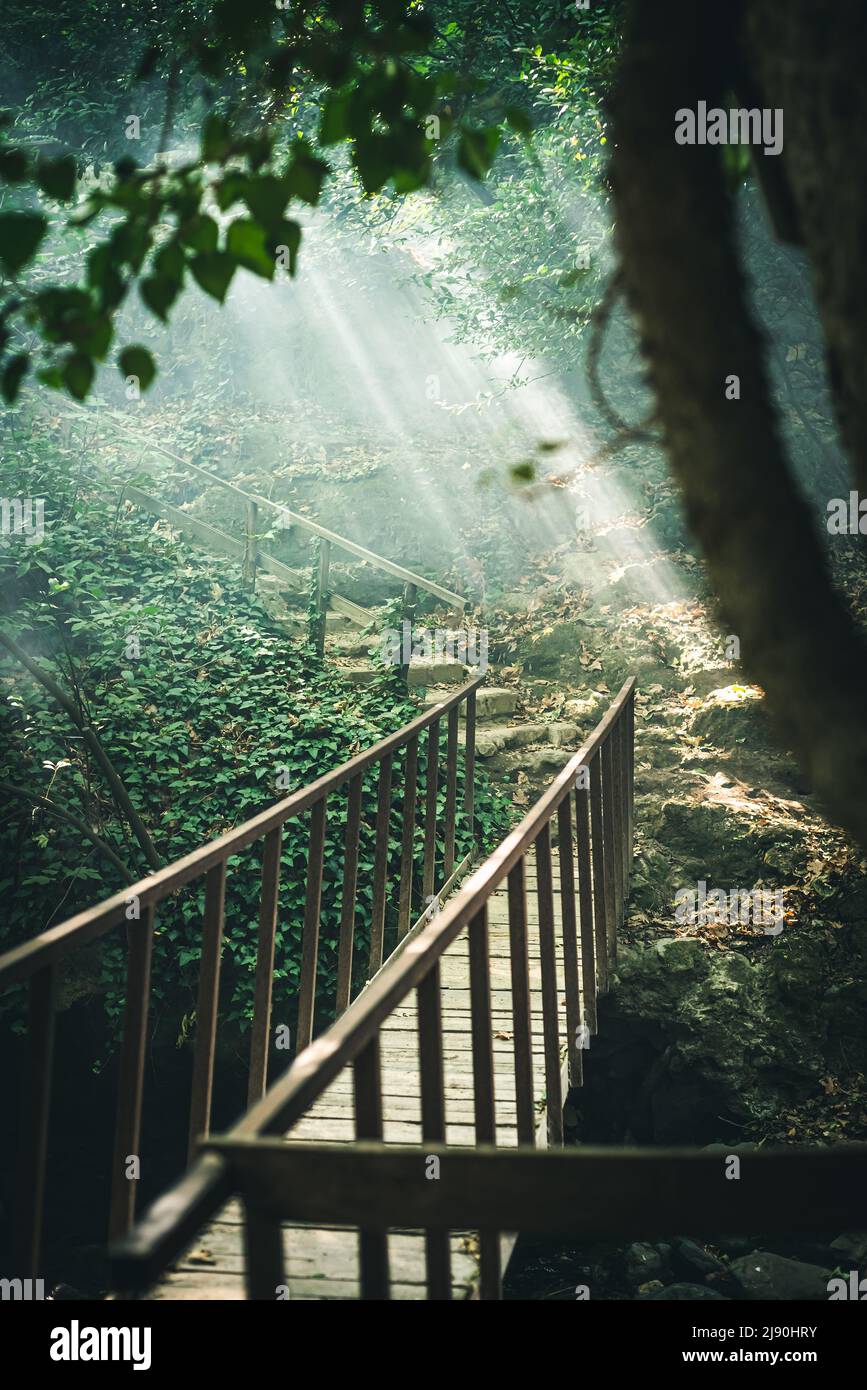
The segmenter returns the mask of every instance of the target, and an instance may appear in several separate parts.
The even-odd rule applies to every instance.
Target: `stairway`
[[[476,755],[495,783],[524,788],[528,798],[564,766],[581,742],[581,727],[572,721],[545,722],[519,710],[519,691],[493,683],[482,688],[477,695]],[[364,627],[376,617],[377,609],[363,610],[355,604],[358,613],[368,615],[365,621],[333,608],[326,613],[325,653],[342,678],[357,687],[371,683],[382,668],[374,653],[379,639]],[[307,630],[306,598],[309,574],[299,569],[295,586],[271,575],[259,575],[257,594],[270,616],[294,638],[303,638]],[[454,659],[411,659],[408,671],[408,689],[420,696],[425,710],[440,702],[446,693],[471,678],[477,669]],[[426,614],[425,623],[432,628],[449,621]],[[496,682],[496,669],[492,668],[489,679]],[[463,727],[458,740],[464,742]]]

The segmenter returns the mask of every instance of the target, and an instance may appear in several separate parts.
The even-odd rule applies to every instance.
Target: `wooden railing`
[[[399,881],[391,897],[394,941],[398,948],[419,933],[431,910],[470,864],[472,848],[455,864],[456,823],[461,805],[466,836],[473,837],[476,695],[482,676],[462,687],[391,736],[192,853],[0,957],[0,991],[27,984],[29,991],[28,1058],[21,1084],[22,1109],[19,1139],[19,1178],[16,1193],[16,1276],[37,1278],[39,1271],[51,1089],[57,983],[64,963],[73,951],[125,927],[128,956],[112,1179],[110,1233],[114,1239],[130,1228],[134,1215],[137,1184],[126,1177],[126,1158],[139,1152],[153,941],[159,905],[185,885],[204,882],[204,905],[188,1144],[192,1156],[210,1124],[228,860],[253,844],[263,844],[262,878],[249,1065],[248,1104],[259,1102],[266,1090],[283,828],[288,820],[310,814],[296,1045],[303,1056],[314,1034],[323,856],[328,816],[338,795],[347,801],[335,1013],[342,1016],[351,1001],[356,933],[356,886],[364,775],[377,770],[372,914],[366,974],[372,978],[381,968],[386,940],[389,866],[389,815],[398,790],[403,821]],[[459,787],[458,728],[462,707],[465,718],[463,782]],[[425,742],[423,809],[418,794],[419,744]],[[415,826],[423,820],[423,859],[417,863]],[[441,722],[447,725],[445,768],[440,767]],[[396,755],[402,753],[400,787],[394,788]],[[444,785],[445,801],[441,817],[437,794]],[[140,916],[130,922],[129,907],[135,903]]]
[[[205,547],[240,561],[246,583],[255,590],[258,569],[292,585],[297,577],[292,569],[261,547],[260,536],[264,515],[271,513],[286,527],[293,527],[310,535],[318,545],[313,565],[313,602],[318,616],[314,644],[321,652],[324,646],[325,614],[329,606],[363,626],[374,617],[371,611],[332,590],[331,582],[332,551],[339,550],[400,581],[403,587],[403,613],[411,622],[419,591],[427,592],[457,616],[464,613],[467,599],[331,530],[279,502],[244,489],[131,429],[111,411],[105,411],[109,427],[130,439],[145,452],[155,452],[229,496],[238,506],[243,534],[243,541],[134,485],[125,486],[124,495],[131,503],[165,520]],[[92,414],[82,407],[67,402],[66,413],[88,419]]]
[[[209,1142],[205,1150],[230,1165],[232,1189],[242,1198],[245,1214],[246,1284],[248,1298],[274,1301],[276,1289],[286,1288],[281,1220],[376,1230],[382,1240],[389,1228],[423,1230],[429,1245],[447,1252],[450,1232],[478,1231],[481,1253],[496,1249],[497,1233],[505,1228],[536,1236],[584,1239],[658,1240],[679,1232],[712,1235],[745,1233],[826,1235],[830,1231],[864,1229],[867,1224],[867,1144],[839,1144],[829,1149],[758,1151],[737,1156],[742,1165],[737,1181],[726,1172],[731,1156],[690,1149],[577,1148],[568,1151],[453,1147],[428,1142],[419,1147],[364,1143],[348,1146],[304,1144],[238,1136]],[[360,1255],[362,1299],[389,1299],[391,1284],[387,1260],[374,1259],[362,1240]],[[449,1298],[448,1273],[428,1265],[426,1286],[428,1298]],[[500,1280],[490,1277],[481,1284],[481,1297],[500,1298]],[[429,1180],[431,1159],[439,1160],[437,1181]]]
[[[606,990],[624,906],[632,849],[633,793],[634,679],[627,680],[601,722],[516,828],[414,938],[404,943],[342,1016],[298,1056],[287,1071],[228,1133],[229,1141],[288,1132],[347,1066],[353,1069],[356,1138],[377,1142],[384,1136],[379,1037],[384,1024],[412,991],[416,992],[423,1142],[426,1153],[446,1139],[440,964],[445,951],[464,931],[468,934],[472,1033],[471,1044],[475,1138],[481,1145],[495,1143],[496,1127],[487,903],[497,887],[508,884],[514,1074],[518,1143],[532,1146],[537,1139],[533,1074],[525,858],[534,849],[536,862],[545,1071],[547,1143],[562,1143],[564,1084],[580,1084],[582,1042],[597,1026],[596,996]],[[236,1155],[210,1149],[113,1250],[113,1286],[120,1292],[138,1291],[151,1284],[238,1186]],[[387,1239],[384,1226],[361,1219],[360,1260],[363,1297],[383,1297],[388,1285]],[[557,829],[567,1033],[560,1035],[551,824]],[[497,1297],[501,1278],[500,1225],[485,1231],[479,1250],[482,1295]],[[450,1254],[440,1231],[427,1240],[427,1268],[432,1297],[448,1297]],[[278,1263],[272,1220],[267,1237],[271,1273]],[[322,1189],[322,1209],[330,1204]]]

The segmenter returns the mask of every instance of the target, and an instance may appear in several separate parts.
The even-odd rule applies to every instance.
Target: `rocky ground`
[[[572,1100],[567,1117],[577,1142],[695,1144],[736,1152],[767,1144],[829,1143],[867,1137],[867,862],[825,820],[792,756],[775,742],[760,690],[743,681],[730,644],[697,598],[642,605],[607,588],[578,607],[557,582],[528,595],[512,594],[498,618],[509,631],[510,664],[489,677],[517,690],[516,719],[547,723],[557,739],[564,721],[575,722],[578,740],[590,730],[628,672],[638,675],[636,734],[636,835],[631,897],[611,994],[601,1002],[599,1031],[585,1060],[585,1086]],[[701,1298],[826,1298],[834,1274],[867,1273],[867,1236],[830,1231],[821,1239],[674,1236],[661,1243],[525,1248],[512,1280],[512,1297]],[[678,919],[676,894],[697,886],[781,895],[782,918],[771,928],[716,911],[694,921]],[[535,750],[495,750],[485,765],[510,782],[519,807],[528,803],[541,780],[578,745],[568,737],[561,752],[537,743]]]

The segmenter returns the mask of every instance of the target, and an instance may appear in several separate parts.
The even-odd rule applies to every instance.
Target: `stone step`
[[[275,614],[275,620],[292,635],[302,636],[306,634],[307,628],[307,616],[305,612],[294,610],[288,610],[284,612]],[[325,628],[326,634],[339,633],[357,633],[359,628],[347,617],[332,610],[325,613]]]
[[[325,648],[326,654],[336,657],[356,657],[367,658],[371,652],[376,650],[376,637],[370,635],[364,636],[356,630],[336,633],[332,635],[327,629]]]
[[[283,599],[290,595],[296,597],[306,591],[309,585],[309,571],[293,570],[286,578],[258,570],[256,574],[256,592],[261,599],[272,598]]]
[[[565,766],[577,750],[577,747],[555,747],[551,744],[536,747],[508,750],[494,754],[485,761],[485,771],[497,780],[502,777],[525,773],[532,784],[539,783],[539,789]]]
[[[460,661],[447,659],[429,662],[415,658],[410,663],[408,670],[408,684],[409,688],[427,687],[435,685],[458,685],[463,683],[466,677],[465,667]]]
[[[567,721],[545,722],[530,722],[513,725],[494,725],[479,727],[476,732],[476,751],[478,758],[487,759],[507,751],[543,745],[555,748],[568,748],[570,756],[580,745],[581,734],[578,725]]]
[[[334,669],[337,674],[350,685],[359,686],[371,684],[381,672],[383,668],[379,665],[371,665],[367,666],[355,665],[349,666],[335,665]]]
[[[477,723],[486,720],[506,717],[514,713],[518,702],[518,693],[513,689],[483,686],[477,691],[476,702]],[[440,701],[442,695],[431,691],[425,697],[424,704],[427,709]],[[462,702],[460,709],[460,717],[463,721],[466,716],[466,705]]]

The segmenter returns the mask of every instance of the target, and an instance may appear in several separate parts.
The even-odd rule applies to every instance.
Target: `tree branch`
[[[24,800],[44,810],[55,818],[73,826],[91,842],[99,852],[113,864],[127,884],[133,883],[135,879],[124,863],[109,845],[98,836],[86,822],[66,809],[62,809],[50,800],[30,793],[0,779],[0,790],[10,796]]]
[[[162,867],[163,862],[121,779],[114,768],[94,729],[81,718],[74,702],[48,672],[30,657],[13,639],[0,631],[0,642],[30,673],[47,691],[79,731],[102,769],[118,807],[126,817],[151,868],[156,869]]]

